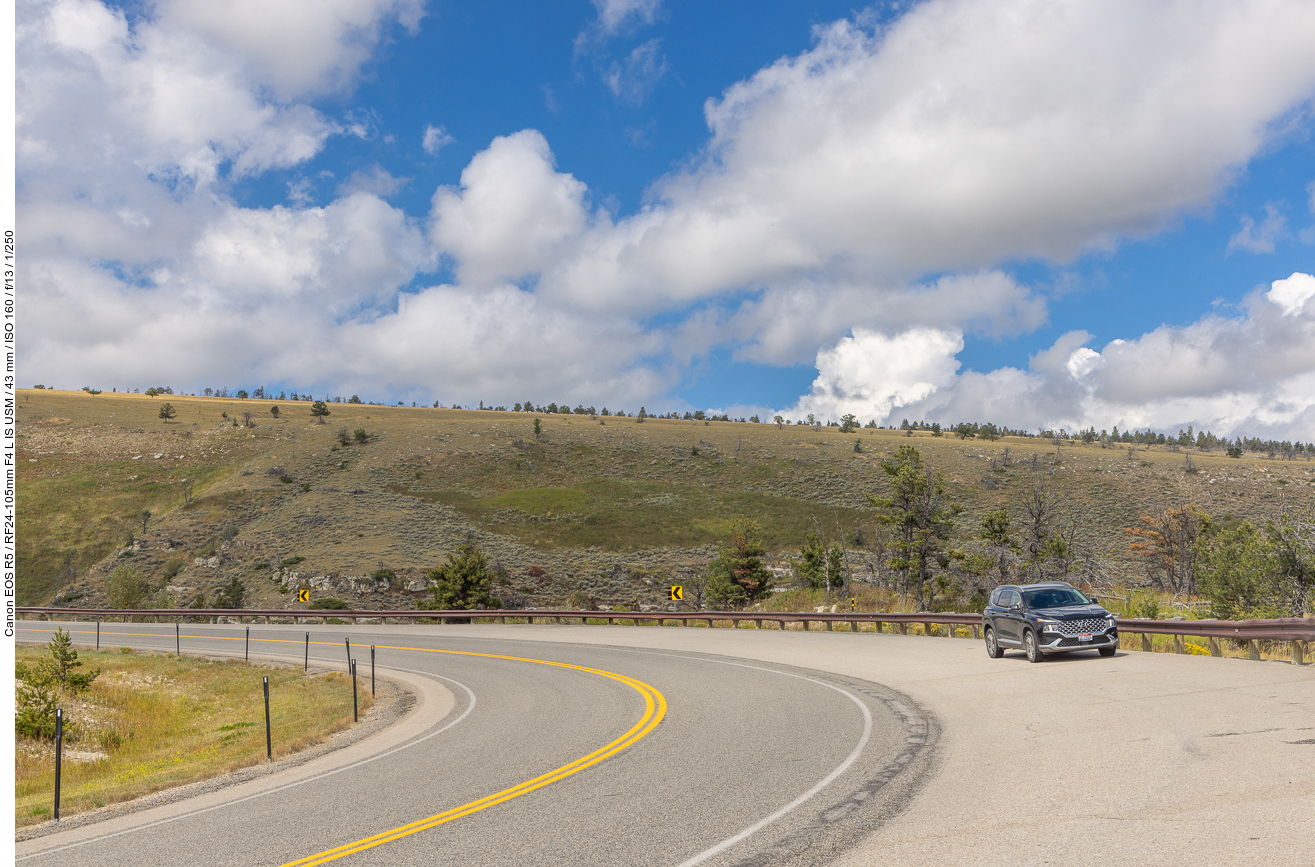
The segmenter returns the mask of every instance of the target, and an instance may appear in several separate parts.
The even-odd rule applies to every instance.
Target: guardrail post
[[[905,622],[901,622],[898,624],[898,628],[901,635],[908,635],[908,624]]]
[[[1292,647],[1293,663],[1299,666],[1304,664],[1304,641],[1297,640],[1292,642]]]
[[[60,815],[61,776],[62,764],[63,722],[63,713],[62,708],[57,708],[55,718],[55,777],[53,815],[54,821],[58,823]]]
[[[1252,660],[1260,660],[1259,642],[1255,639],[1248,639],[1249,657]]]
[[[264,676],[263,681],[264,703],[267,740],[267,761],[272,761],[272,741],[269,691],[269,685],[268,676]]]
[[[1175,653],[1180,654],[1185,654],[1185,643],[1184,636],[1180,635],[1174,635]]]
[[[1220,641],[1217,637],[1212,637],[1208,638],[1210,653],[1212,657],[1221,657],[1222,653]]]
[[[1141,636],[1142,652],[1152,652],[1152,643],[1150,634],[1146,633],[1142,633]]]
[[[832,621],[828,620],[824,622],[826,631],[833,631],[833,625]]]
[[[980,639],[980,627],[974,624],[970,627],[971,631],[972,638],[975,640]]]

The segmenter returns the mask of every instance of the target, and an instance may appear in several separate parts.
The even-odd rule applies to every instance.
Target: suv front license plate
[[[1093,636],[1089,633],[1085,634],[1079,634],[1078,638],[1080,642],[1088,642],[1092,641]]]

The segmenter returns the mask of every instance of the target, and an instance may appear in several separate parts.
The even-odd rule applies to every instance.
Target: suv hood
[[[1039,615],[1059,620],[1073,620],[1078,619],[1101,618],[1111,616],[1107,610],[1098,605],[1076,605],[1032,610]]]

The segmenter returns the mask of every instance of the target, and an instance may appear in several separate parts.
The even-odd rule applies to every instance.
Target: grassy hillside
[[[639,596],[654,601],[669,579],[707,562],[737,513],[757,519],[780,566],[816,526],[845,539],[860,558],[879,533],[866,495],[886,490],[879,462],[909,443],[943,474],[966,510],[959,520],[960,544],[969,544],[983,513],[1004,507],[1021,516],[1021,499],[1039,484],[1051,489],[1080,524],[1082,541],[1114,577],[1138,578],[1141,568],[1127,557],[1127,527],[1144,514],[1191,502],[1211,513],[1263,520],[1284,508],[1306,510],[1315,502],[1315,464],[1192,452],[1196,472],[1186,472],[1184,454],[1159,447],[1113,448],[1013,437],[989,443],[873,430],[844,435],[837,429],[693,421],[541,415],[542,435],[534,437],[533,414],[334,404],[326,424],[314,424],[307,403],[33,390],[19,396],[19,604],[103,605],[103,580],[115,565],[129,562],[183,605],[237,575],[248,585],[251,604],[285,605],[298,584],[363,605],[408,605],[425,572],[471,535],[505,571],[506,581],[494,591],[510,602],[561,603],[571,596],[611,605]],[[157,414],[166,399],[178,410],[168,423]]]

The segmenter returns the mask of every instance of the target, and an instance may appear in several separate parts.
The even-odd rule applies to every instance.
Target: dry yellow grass
[[[83,672],[100,666],[102,673],[85,694],[64,696],[60,703],[76,733],[65,745],[60,816],[67,816],[192,782],[211,778],[266,760],[262,677],[270,678],[273,755],[276,759],[302,750],[353,724],[351,678],[338,673],[305,675],[300,669],[249,665],[240,661],[82,650]],[[22,739],[17,742],[15,769],[16,825],[23,826],[51,818],[54,786],[54,745]],[[42,647],[18,647],[17,659],[30,665],[47,652]],[[359,691],[362,713],[372,705],[368,688]]]

